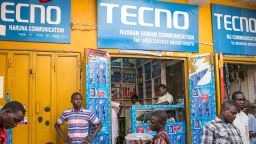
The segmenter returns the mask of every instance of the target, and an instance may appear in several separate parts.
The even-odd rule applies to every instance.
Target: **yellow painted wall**
[[[83,48],[97,48],[97,33],[96,29],[97,21],[97,0],[71,0],[72,4],[71,13],[71,19],[72,23],[74,23],[72,32],[71,33],[71,44],[60,44],[42,43],[22,42],[0,41],[0,49],[26,49],[30,50],[34,49],[41,50],[63,50],[70,51],[81,52],[83,57]],[[199,8],[199,41],[207,43],[212,44],[212,33],[211,18],[211,14],[210,3],[222,4],[240,7],[247,8],[256,9],[256,6],[252,6],[230,1],[224,0],[212,0],[212,1],[200,7]],[[205,44],[200,44],[200,53],[213,52],[213,47]],[[188,3],[188,0],[165,0],[163,1],[171,2],[184,3]],[[95,26],[81,26],[77,25],[78,23],[83,24],[92,24]]]

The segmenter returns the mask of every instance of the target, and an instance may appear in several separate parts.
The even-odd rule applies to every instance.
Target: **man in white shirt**
[[[172,104],[173,100],[173,96],[169,93],[167,92],[167,88],[165,84],[160,84],[158,87],[158,93],[160,96],[159,98],[158,96],[157,104],[164,105]]]
[[[244,144],[250,144],[249,136],[248,117],[242,110],[246,107],[245,106],[246,99],[244,95],[241,91],[237,91],[232,94],[232,99],[238,104],[240,108],[240,112],[236,115],[236,119],[233,122],[233,123],[240,131],[242,138]]]

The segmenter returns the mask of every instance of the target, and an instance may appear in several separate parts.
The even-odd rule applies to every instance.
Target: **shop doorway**
[[[168,59],[146,58],[140,58],[118,57],[111,57],[111,81],[112,101],[113,101],[127,105],[132,105],[131,98],[133,95],[137,95],[139,98],[139,103],[142,105],[152,105],[156,104],[158,96],[158,86],[161,84],[165,84],[167,87],[167,91],[173,96],[173,100],[172,104],[178,104],[185,105],[186,98],[185,81],[186,72],[185,67],[185,60],[179,59]],[[130,131],[128,122],[130,113],[125,110],[123,110],[121,115],[119,119],[119,136],[123,137]],[[169,119],[173,116],[175,120],[186,121],[186,115],[184,111],[182,111],[183,115],[181,116],[174,111],[169,113]]]
[[[219,88],[215,90],[217,90],[218,98],[218,111],[220,111],[220,104],[226,100],[231,100],[232,98],[232,93],[236,91],[242,91],[245,95],[246,99],[250,101],[251,104],[252,102],[252,107],[255,111],[256,107],[255,103],[256,89],[256,61],[255,57],[229,56],[224,56],[221,54],[215,54],[215,59],[217,63],[214,64],[219,68],[216,72],[217,77],[216,81],[220,81],[215,84]]]
[[[248,100],[252,103],[255,103],[256,101],[256,97],[255,99],[256,93],[256,64],[248,64],[230,63],[224,63],[224,70],[225,94],[225,99],[232,99],[231,96],[233,92],[238,91],[242,91],[244,94],[247,100]]]
[[[169,93],[173,95],[174,99],[173,104],[182,103],[184,102],[185,94],[185,88],[184,65],[184,60],[175,60],[154,59],[128,58],[119,58],[115,57],[111,59],[111,89],[115,96],[111,99],[117,101],[127,104],[131,104],[131,96],[135,94],[138,95],[140,103],[146,105],[155,104],[158,94],[158,86],[161,84],[165,84]]]

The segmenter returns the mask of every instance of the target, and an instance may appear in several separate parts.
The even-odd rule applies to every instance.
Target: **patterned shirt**
[[[221,120],[220,118],[216,117],[216,118],[208,123],[207,124],[203,129],[203,135],[201,140],[201,144],[243,144],[241,135],[239,129],[237,128],[232,124],[227,123]]]
[[[68,136],[71,138],[72,144],[81,144],[85,139],[88,135],[89,125],[92,124],[99,124],[100,121],[99,120],[90,110],[87,110],[82,108],[77,112],[73,110],[75,109],[71,109],[64,111],[60,117],[57,122],[60,126],[61,125],[64,123],[65,120],[67,122],[68,132]]]
[[[6,130],[2,128],[1,130],[0,128],[0,144],[6,144],[8,139],[8,135],[6,131],[4,131]]]
[[[152,144],[170,144],[170,140],[168,136],[164,130],[163,132],[159,132],[158,134],[153,137]]]

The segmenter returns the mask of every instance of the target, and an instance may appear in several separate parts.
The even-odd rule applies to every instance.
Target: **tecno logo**
[[[35,23],[35,16],[36,14],[40,16],[40,23],[43,24],[50,24],[57,25],[61,23],[61,11],[60,7],[56,6],[46,6],[42,5],[32,4],[19,3],[15,5],[15,3],[11,2],[3,2],[1,5],[1,20],[5,22],[11,22],[30,23]],[[21,11],[29,11],[29,18],[25,19],[25,18],[21,16]],[[50,0],[39,0],[45,2]],[[55,17],[53,17],[53,13],[54,13]]]
[[[189,15],[187,12],[181,11],[172,11],[165,9],[156,8],[148,7],[142,7],[131,5],[109,4],[111,3],[100,3],[100,6],[105,8],[104,9],[106,14],[106,23],[111,24],[113,23],[113,13],[120,12],[121,17],[120,18],[121,23],[125,25],[138,25],[148,27],[161,27],[161,19],[165,18],[166,20],[166,27],[168,28],[172,28],[176,29],[185,30],[189,29]],[[154,18],[151,22],[146,22],[145,19],[145,15],[148,14],[152,14]],[[129,20],[132,18],[134,20]],[[181,21],[182,23],[179,22]]]

